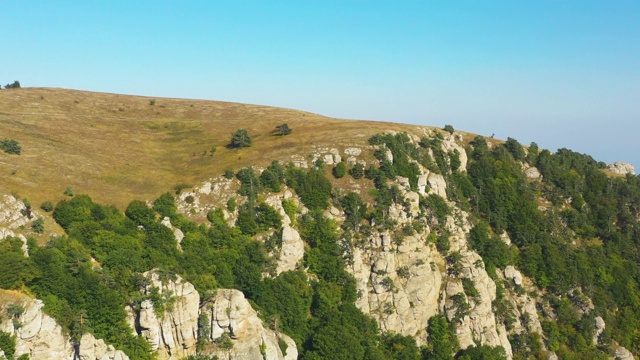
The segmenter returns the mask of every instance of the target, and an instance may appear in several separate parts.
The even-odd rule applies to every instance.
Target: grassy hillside
[[[63,192],[69,186],[77,193],[89,194],[98,201],[124,206],[133,199],[151,199],[179,184],[194,185],[201,181],[220,174],[228,167],[236,169],[249,165],[266,165],[275,159],[285,160],[294,155],[308,155],[318,146],[337,147],[364,145],[371,135],[389,129],[405,131],[417,126],[378,122],[335,119],[297,110],[214,101],[155,98],[48,88],[26,88],[0,91],[0,139],[17,139],[23,148],[20,156],[0,153],[0,193],[12,193],[29,198],[34,205],[46,200],[56,201],[64,197]],[[246,128],[253,139],[253,147],[239,150],[225,148],[237,128]],[[288,123],[294,133],[284,137],[272,136],[271,132],[281,123]]]

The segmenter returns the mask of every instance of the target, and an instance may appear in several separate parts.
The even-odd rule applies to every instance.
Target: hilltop
[[[89,194],[98,201],[112,203],[122,208],[133,199],[152,199],[178,185],[196,185],[212,176],[222,174],[226,168],[238,169],[247,165],[265,166],[275,159],[285,159],[314,152],[319,147],[363,146],[372,134],[387,130],[406,131],[417,126],[391,123],[337,119],[301,111],[265,106],[213,101],[145,97],[50,88],[23,88],[0,91],[0,121],[1,137],[19,140],[23,150],[21,156],[8,156],[0,151],[0,192],[17,193],[37,204],[43,201],[55,201],[64,198],[63,191],[70,186],[77,193]],[[226,148],[234,131],[240,128],[247,129],[253,140],[253,146],[239,151]],[[291,135],[282,137],[270,135],[276,126],[286,122],[294,130]]]

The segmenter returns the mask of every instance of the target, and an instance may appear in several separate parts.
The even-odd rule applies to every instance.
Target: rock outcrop
[[[628,163],[620,162],[616,162],[613,164],[608,164],[607,168],[612,172],[617,174],[624,175],[628,174],[633,175],[635,175],[635,170],[633,165]]]
[[[196,354],[196,346],[198,342],[198,327],[208,323],[208,339],[200,339],[205,346],[201,354],[214,355],[227,359],[259,359],[288,360],[297,359],[297,350],[294,340],[283,334],[278,334],[263,326],[262,322],[241,292],[237,290],[218,289],[212,297],[201,302],[200,295],[190,283],[177,276],[164,275],[155,270],[143,274],[150,282],[141,290],[144,296],[156,292],[161,295],[164,306],[164,313],[159,313],[151,300],[143,300],[139,310],[129,309],[131,325],[136,329],[137,335],[142,336],[149,342],[159,359],[177,360]],[[286,356],[281,352],[279,343],[287,344]]]
[[[240,291],[231,289],[219,289],[209,301],[205,302],[201,308],[201,313],[205,315],[210,328],[210,335],[209,339],[213,344],[206,347],[202,354],[207,355],[214,355],[226,359],[254,359],[277,360],[291,360],[296,359],[298,355],[296,346],[292,339],[283,334],[278,334],[271,330],[264,327],[261,320]],[[279,340],[287,345],[285,354],[280,350]],[[231,340],[226,347],[219,341],[226,338]]]
[[[430,317],[438,313],[438,299],[442,281],[443,259],[432,246],[426,243],[423,235],[407,236],[394,244],[389,233],[376,234],[371,236],[362,248],[356,247],[353,254],[353,262],[349,269],[357,281],[357,287],[361,295],[356,304],[361,310],[375,318],[383,331],[390,330],[401,334],[415,337],[419,345],[425,344],[427,340],[426,328]]]
[[[156,271],[144,272],[144,276],[149,280],[149,284],[142,289],[143,295],[149,295],[154,291],[161,295],[163,304],[155,304],[150,300],[144,300],[140,305],[140,309],[134,312],[134,321],[133,328],[150,343],[153,351],[157,351],[158,359],[178,359],[195,354],[197,338],[197,323],[199,312],[200,296],[192,284],[179,277],[163,276]],[[165,308],[163,312],[156,311],[161,306]]]
[[[177,228],[172,225],[169,217],[164,217],[161,223],[172,231],[177,242],[179,251],[180,250],[182,250],[181,245],[181,243],[184,238],[184,234],[181,229]]]
[[[115,350],[112,345],[107,345],[102,339],[96,339],[92,334],[83,334],[77,349],[54,319],[42,311],[43,302],[12,291],[0,290],[0,294],[3,301],[2,308],[3,310],[10,305],[20,306],[24,311],[19,316],[12,318],[7,318],[0,323],[0,330],[8,333],[14,336],[16,341],[15,358],[27,353],[30,360],[129,360],[128,356],[119,350]]]

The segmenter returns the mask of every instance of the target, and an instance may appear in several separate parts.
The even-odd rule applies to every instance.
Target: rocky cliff
[[[261,320],[240,291],[229,289],[217,289],[215,294],[203,299],[191,284],[178,276],[151,270],[143,275],[149,280],[141,290],[144,299],[138,307],[128,308],[130,324],[137,334],[144,337],[151,345],[159,359],[181,359],[195,354],[200,343],[200,355],[216,355],[221,358],[234,359],[267,359],[272,360],[297,359],[296,344],[287,336],[264,327]],[[281,344],[286,344],[286,350],[281,349]],[[151,300],[148,295],[158,294]]]
[[[16,343],[14,357],[18,357],[25,354],[32,360],[126,360],[130,358],[122,352],[89,334],[84,334],[78,343],[74,342],[50,316],[43,312],[43,302],[13,291],[0,290],[1,309],[3,314],[7,313],[11,316],[3,316],[4,321],[0,322],[0,330],[11,335],[15,338]],[[4,354],[0,353],[0,358]]]

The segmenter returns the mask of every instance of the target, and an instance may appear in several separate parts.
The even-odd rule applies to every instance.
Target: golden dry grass
[[[19,156],[0,153],[0,193],[16,193],[37,205],[46,200],[55,202],[65,197],[62,192],[70,185],[76,194],[84,193],[101,202],[114,204],[122,208],[133,199],[150,200],[180,184],[195,185],[221,173],[227,168],[238,169],[247,165],[267,166],[273,159],[286,160],[295,155],[306,155],[322,147],[344,148],[350,146],[364,146],[371,135],[388,130],[405,131],[420,134],[423,127],[391,123],[335,119],[297,110],[224,102],[181,99],[155,98],[155,105],[149,105],[153,98],[50,88],[26,88],[0,91],[0,138],[18,139],[23,149]],[[246,128],[253,140],[253,146],[245,149],[226,149],[232,134],[238,128]],[[287,122],[294,132],[290,135],[281,137],[270,135],[276,126]],[[214,155],[208,150],[216,146]]]
[[[0,310],[4,310],[4,306],[5,307],[11,304],[17,304],[17,305],[21,304],[30,297],[21,292],[16,291],[12,290],[8,290],[0,289]],[[0,311],[1,314],[4,311]]]

